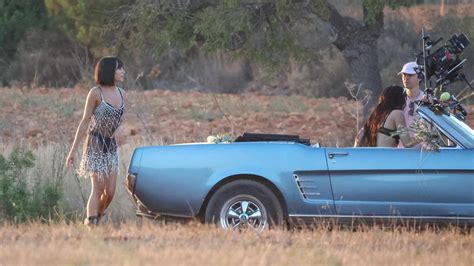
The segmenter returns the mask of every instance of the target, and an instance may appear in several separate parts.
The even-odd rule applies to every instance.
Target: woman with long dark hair
[[[413,141],[409,135],[405,133],[403,133],[396,135],[391,135],[394,133],[401,127],[406,127],[405,117],[403,111],[406,101],[406,95],[403,88],[395,84],[384,89],[379,99],[379,102],[370,115],[367,121],[358,135],[354,146],[383,147],[397,147],[399,142],[402,141],[404,147],[412,147],[418,143],[417,141]]]

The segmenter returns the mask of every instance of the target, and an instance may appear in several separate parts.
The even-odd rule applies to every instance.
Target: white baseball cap
[[[403,73],[408,74],[415,74],[417,73],[415,69],[418,69],[420,66],[415,62],[409,62],[405,64],[404,64],[401,70],[398,74],[399,75]]]

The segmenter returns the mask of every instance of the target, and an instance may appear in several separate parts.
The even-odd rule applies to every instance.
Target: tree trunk
[[[377,39],[373,38],[370,40],[366,39],[355,40],[343,50],[341,51],[351,70],[352,77],[357,86],[361,86],[361,92],[367,90],[370,97],[368,103],[364,107],[364,116],[366,118],[371,108],[376,104],[381,91],[382,82],[378,64]]]
[[[378,56],[377,41],[383,30],[383,9],[377,13],[373,22],[369,23],[356,21],[355,19],[341,16],[337,10],[332,5],[327,4],[330,12],[327,20],[334,29],[337,35],[334,45],[342,52],[351,70],[353,80],[364,90],[368,90],[372,93],[368,104],[364,105],[364,117],[366,117],[373,105],[377,102],[381,89],[382,84],[381,80],[380,69],[378,63]],[[364,6],[364,16],[368,13]]]

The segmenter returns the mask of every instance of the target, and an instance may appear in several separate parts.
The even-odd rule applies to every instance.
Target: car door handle
[[[333,159],[336,156],[346,156],[350,153],[346,152],[329,152],[328,155],[329,159]]]

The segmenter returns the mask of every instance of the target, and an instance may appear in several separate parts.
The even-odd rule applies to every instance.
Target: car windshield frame
[[[448,113],[443,113],[439,114],[435,113],[432,109],[427,106],[420,106],[417,111],[421,116],[437,125],[438,128],[442,130],[444,134],[445,134],[460,145],[465,148],[474,148],[474,132],[467,124],[460,120],[452,114]]]

